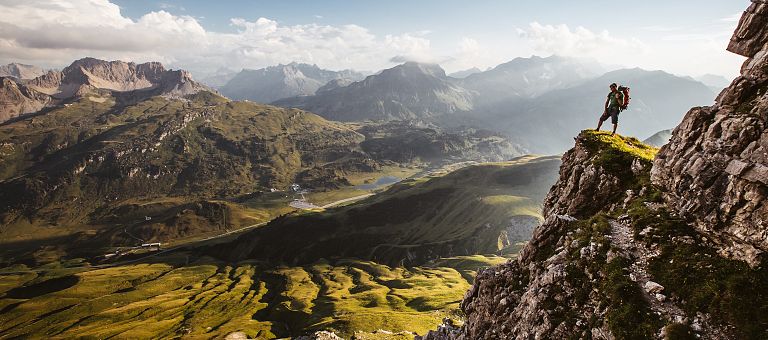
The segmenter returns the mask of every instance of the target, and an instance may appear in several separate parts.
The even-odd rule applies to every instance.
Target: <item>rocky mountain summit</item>
[[[616,137],[593,131],[583,131],[576,139],[575,147],[564,155],[559,179],[546,197],[543,209],[545,220],[516,260],[480,272],[461,305],[467,321],[460,327],[447,323],[420,339],[524,339],[535,338],[660,339],[763,339],[768,337],[768,318],[764,312],[768,302],[763,290],[768,286],[768,263],[766,251],[765,196],[768,191],[765,129],[768,107],[766,96],[768,81],[768,1],[754,0],[741,20],[728,49],[749,57],[742,69],[742,75],[720,94],[714,106],[692,108],[672,134],[672,140],[658,151],[632,138]]]
[[[105,91],[109,92],[122,104],[134,103],[156,95],[181,97],[205,90],[212,91],[205,86],[194,81],[190,73],[183,70],[167,70],[159,62],[150,62],[141,64],[119,61],[106,61],[93,58],[83,58],[74,62],[61,71],[50,71],[32,79],[24,80],[4,78],[0,98],[0,122],[22,114],[37,112],[42,108],[63,104],[75,98],[84,96],[92,92]]]

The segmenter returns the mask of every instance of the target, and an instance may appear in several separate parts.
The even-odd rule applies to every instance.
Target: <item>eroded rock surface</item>
[[[768,249],[768,141],[768,22],[768,0],[753,0],[753,4],[745,12],[728,47],[729,51],[748,57],[738,78],[720,94],[714,106],[695,108],[688,112],[683,121],[674,131],[670,143],[663,147],[654,163],[652,178],[654,184],[669,189],[664,193],[667,203],[685,217],[693,221],[699,230],[711,236],[720,245],[722,254],[734,258],[745,259],[755,266],[759,261],[759,255]]]

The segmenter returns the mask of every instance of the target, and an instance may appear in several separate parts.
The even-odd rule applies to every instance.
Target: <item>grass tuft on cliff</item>
[[[649,167],[653,160],[659,149],[643,143],[636,138],[617,135],[612,135],[608,132],[592,130],[588,129],[581,132],[577,138],[577,142],[586,147],[588,151],[595,155],[594,164],[602,167],[623,180],[635,177],[632,174],[632,166],[633,162],[638,161],[645,167]]]

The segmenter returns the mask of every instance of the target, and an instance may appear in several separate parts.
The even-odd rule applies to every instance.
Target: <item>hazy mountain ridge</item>
[[[473,74],[464,79],[446,77],[443,70],[436,65],[408,63],[391,68],[358,82],[328,85],[313,96],[294,97],[275,102],[277,106],[303,108],[330,119],[348,121],[381,120],[407,120],[426,121],[439,126],[474,126],[503,133],[528,150],[545,154],[562,152],[571,144],[568,136],[595,124],[602,111],[609,84],[615,82],[631,87],[632,102],[629,110],[621,113],[620,130],[624,134],[646,136],[678,123],[682,117],[679,113],[691,106],[710,104],[716,95],[707,86],[690,78],[680,77],[661,71],[648,71],[637,68],[601,73],[601,67],[588,61],[554,56],[546,58],[519,58],[487,71]]]
[[[468,111],[472,109],[472,93],[455,84],[455,80],[447,77],[444,70],[437,65],[408,62],[342,87],[337,87],[312,96],[291,98],[275,101],[275,105],[286,107],[299,107],[317,113],[329,119],[344,121],[424,119],[448,113]]]
[[[659,148],[668,143],[672,136],[672,129],[666,129],[668,130],[663,130],[656,133],[643,141],[643,143]]]
[[[685,112],[690,106],[711,104],[716,96],[708,87],[696,81],[672,75],[662,71],[648,71],[637,68],[612,71],[569,88],[551,91],[543,95],[524,102],[514,99],[491,106],[484,112],[476,112],[475,118],[481,126],[498,130],[512,136],[533,152],[544,153],[556,153],[568,147],[573,142],[570,136],[578,134],[581,129],[588,127],[595,127],[604,107],[606,95],[610,91],[608,85],[614,82],[631,86],[631,100],[629,109],[619,115],[619,132],[626,135],[645,136],[678,124],[682,118],[681,112]]]
[[[11,63],[9,64],[0,66],[0,77],[13,77],[13,78],[26,80],[27,79],[32,79],[43,75],[46,72],[41,68],[36,66],[16,63]]]
[[[483,71],[476,67],[472,67],[472,68],[455,72],[448,74],[449,77],[461,79],[473,74],[482,72]]]
[[[529,58],[516,58],[486,71],[473,74],[461,80],[460,84],[464,87],[479,93],[478,101],[482,104],[489,104],[515,97],[526,98],[531,98],[539,96],[547,92],[572,86],[582,81],[594,78],[604,73],[604,68],[595,62],[557,56],[543,57],[533,56]]]
[[[331,81],[340,79],[359,80],[363,78],[362,74],[351,70],[333,71],[321,69],[316,65],[312,65],[294,62],[286,65],[282,64],[256,70],[244,69],[229,80],[220,89],[223,95],[235,100],[249,100],[264,103],[269,103],[280,99],[297,96],[314,95],[317,90]]]

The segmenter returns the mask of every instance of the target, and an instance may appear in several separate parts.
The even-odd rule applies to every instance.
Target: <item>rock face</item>
[[[2,93],[0,93],[0,122],[19,115],[38,111],[44,107],[57,105],[76,97],[83,96],[94,91],[109,91],[122,104],[134,103],[153,96],[160,95],[172,97],[181,97],[209,89],[193,80],[189,72],[182,70],[166,70],[159,62],[151,62],[140,64],[118,61],[107,61],[91,58],[84,58],[74,62],[61,71],[50,71],[35,78],[26,80],[22,79],[4,78]],[[9,81],[17,83],[11,85]]]
[[[581,135],[574,148],[564,155],[559,179],[546,197],[543,208],[545,222],[535,230],[532,239],[521,252],[518,260],[478,273],[475,283],[467,293],[461,307],[468,317],[458,339],[495,339],[566,338],[589,330],[588,323],[589,318],[601,318],[606,311],[604,306],[600,307],[600,293],[587,291],[581,306],[574,305],[575,296],[582,287],[571,285],[566,279],[570,251],[580,248],[573,225],[575,220],[588,218],[598,211],[615,205],[622,193],[620,186],[621,179],[605,167],[594,163],[598,155],[590,146],[586,135]],[[587,243],[587,256],[595,256],[604,245]],[[559,323],[563,309],[577,318],[567,323]],[[585,285],[598,278],[586,279]]]
[[[36,66],[22,64],[16,63],[13,63],[1,66],[0,67],[0,77],[12,77],[18,79],[32,79],[42,75],[45,73],[42,69]]]
[[[181,70],[166,70],[160,62],[153,62],[137,64],[132,62],[112,61],[105,61],[93,58],[84,58],[74,62],[59,73],[51,72],[39,78],[35,78],[28,82],[29,87],[58,99],[64,99],[86,93],[90,90],[99,89],[117,92],[145,91],[158,90],[152,93],[181,96],[191,94],[208,88],[193,81],[189,72]]]
[[[5,77],[0,77],[0,123],[9,119],[26,113],[37,112],[50,103],[52,99],[48,96],[16,82],[13,78]]]
[[[293,62],[287,65],[278,65],[256,70],[244,69],[220,88],[223,95],[235,100],[249,100],[264,103],[270,103],[277,100],[291,97],[313,95],[324,85],[334,80],[345,79],[352,81],[362,79],[363,75],[350,70],[338,71],[324,70],[315,65],[301,64]]]
[[[752,4],[744,14],[728,47],[729,51],[748,57],[741,70],[741,75],[718,96],[715,106],[694,108],[689,111],[682,122],[674,131],[670,143],[663,147],[654,163],[652,176],[654,184],[670,189],[664,195],[670,206],[676,207],[680,214],[693,221],[700,231],[709,235],[720,244],[722,254],[737,258],[744,258],[754,265],[758,263],[760,254],[768,250],[768,141],[768,14],[768,1],[754,0]]]

